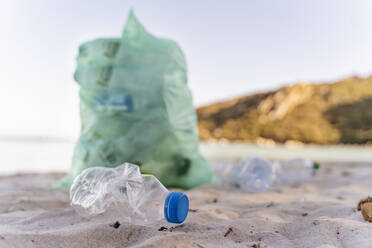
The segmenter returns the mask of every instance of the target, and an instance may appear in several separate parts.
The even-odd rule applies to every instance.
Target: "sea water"
[[[289,148],[283,145],[278,145],[271,147],[264,147],[253,144],[245,144],[213,143],[215,144],[202,143],[200,148],[203,155],[209,160],[234,160],[249,157],[262,157],[267,159],[274,160],[296,157],[303,157],[315,161],[322,162],[369,163],[372,159],[372,147],[354,146],[329,146],[309,145],[293,148]],[[60,172],[66,172],[70,169],[72,156],[75,143],[71,140],[57,139],[31,139],[27,138],[5,139],[0,139],[0,150],[1,158],[0,175],[19,173],[37,173]]]

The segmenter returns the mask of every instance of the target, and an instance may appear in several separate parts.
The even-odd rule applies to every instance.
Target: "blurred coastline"
[[[371,127],[372,119],[372,112],[370,107],[372,102],[372,76],[364,78],[358,77],[351,77],[334,83],[316,84],[297,84],[266,92],[233,99],[198,108],[199,130],[201,140],[200,149],[207,160],[234,160],[249,157],[257,156],[273,160],[295,157],[302,157],[320,162],[332,163],[336,162],[345,163],[367,163],[372,161],[372,131]],[[35,173],[66,172],[70,170],[74,146],[76,139],[70,138],[48,136],[0,135],[0,149],[2,153],[2,165],[0,169],[0,175],[20,173]]]
[[[287,143],[332,145],[339,144],[369,144],[372,140],[372,76],[366,77],[353,76],[333,83],[310,84],[300,83],[283,87],[276,90],[253,94],[240,97],[198,108],[199,128],[201,140],[210,142],[224,140],[232,142],[276,143],[281,144]]]

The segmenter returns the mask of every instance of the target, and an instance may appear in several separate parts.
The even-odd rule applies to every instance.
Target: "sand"
[[[260,194],[248,194],[228,185],[206,185],[187,191],[191,201],[191,211],[186,222],[180,225],[174,225],[162,222],[149,226],[137,226],[122,222],[116,223],[117,219],[106,219],[99,216],[90,220],[79,217],[69,205],[68,191],[51,190],[48,186],[63,174],[31,174],[0,177],[0,247],[159,247],[196,247],[323,247],[372,247],[372,223],[366,222],[356,208],[359,200],[372,194],[372,166],[365,164],[354,165],[334,164],[323,166],[311,181],[295,187],[279,187]]]

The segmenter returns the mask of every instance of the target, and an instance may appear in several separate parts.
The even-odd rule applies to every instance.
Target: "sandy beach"
[[[327,164],[322,167],[311,181],[295,187],[286,187],[274,188],[262,194],[248,194],[228,185],[205,185],[185,192],[190,196],[191,211],[185,223],[178,225],[171,225],[163,221],[150,226],[138,226],[122,222],[115,225],[116,219],[106,219],[101,216],[91,219],[84,219],[78,216],[69,205],[69,196],[67,191],[49,189],[51,184],[64,174],[23,174],[0,177],[0,247],[159,247],[175,247],[179,248],[190,247],[272,247],[372,247],[372,223],[365,222],[356,207],[359,200],[371,194],[372,181],[369,177],[372,173],[372,166],[367,164]]]

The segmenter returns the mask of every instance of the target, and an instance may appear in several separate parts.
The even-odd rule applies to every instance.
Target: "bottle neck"
[[[317,162],[313,162],[313,170],[315,171],[319,169],[320,168],[320,164]]]

